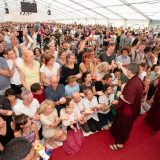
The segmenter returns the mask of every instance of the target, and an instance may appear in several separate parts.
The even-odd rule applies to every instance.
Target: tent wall
[[[103,19],[87,18],[81,18],[77,19],[70,19],[60,20],[56,20],[56,22],[65,23],[72,24],[70,23],[85,24],[83,25],[92,24],[90,25],[99,24],[109,26],[118,27],[125,26],[123,27],[128,27],[133,26],[134,28],[141,27],[141,28],[148,27],[149,23],[149,21],[147,20],[125,20],[127,21],[123,20],[111,20]]]

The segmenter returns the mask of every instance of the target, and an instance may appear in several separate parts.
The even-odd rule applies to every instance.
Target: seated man
[[[38,83],[33,83],[35,84],[32,84],[30,88],[34,98],[38,100],[40,104],[41,103],[43,102],[45,98],[44,94],[44,90],[42,86]]]
[[[39,130],[41,126],[40,123],[40,118],[37,112],[38,112],[38,110],[40,106],[40,105],[37,99],[33,98],[33,95],[31,91],[25,90],[21,93],[22,102],[21,102],[14,106],[16,107],[13,108],[13,113],[14,111],[15,115],[19,115],[23,114],[28,116],[28,117],[33,119],[34,122],[37,126]]]
[[[65,96],[65,89],[64,85],[58,83],[58,78],[55,76],[51,76],[50,81],[51,83],[49,87],[48,85],[46,89],[45,90],[45,98],[53,101],[56,103],[56,107],[58,114],[59,117],[60,113],[61,108],[63,108],[63,104],[67,103],[66,102],[66,99],[64,98]]]
[[[87,121],[87,116],[88,116],[85,112],[85,110],[82,100],[81,96],[79,92],[73,92],[71,97],[73,101],[75,104],[74,111],[76,114],[80,124],[82,128],[86,133],[90,131],[89,128],[88,124],[86,123]]]
[[[109,85],[105,85],[103,91],[104,94],[100,96],[99,97],[99,103],[102,104],[98,111],[99,122],[102,128],[103,126],[103,129],[109,129],[109,128],[111,125],[113,121],[114,117],[113,112],[112,114],[111,108],[112,106],[118,103],[118,101],[116,100],[114,100],[115,94],[114,96],[114,91],[113,87]]]

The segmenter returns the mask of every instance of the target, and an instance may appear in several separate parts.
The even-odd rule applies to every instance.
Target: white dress
[[[57,62],[54,62],[52,69],[53,70],[49,70],[46,66],[46,65],[43,64],[40,69],[40,72],[44,74],[45,74],[46,79],[49,80],[50,80],[50,78],[52,75],[57,76],[60,66]],[[45,84],[46,86],[48,85],[46,84]]]
[[[54,121],[56,116],[58,116],[57,113],[56,109],[55,109],[48,115],[42,114],[40,115],[40,119],[42,126],[42,134],[44,138],[52,138],[54,135],[56,129],[48,125],[54,124],[53,123]]]

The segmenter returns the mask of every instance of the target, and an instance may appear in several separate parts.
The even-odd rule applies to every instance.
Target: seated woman
[[[104,94],[103,95],[99,97],[99,103],[103,105],[102,106],[99,110],[98,112],[99,122],[102,128],[103,127],[104,129],[108,129],[108,127],[110,127],[112,122],[113,122],[114,115],[112,113],[110,108],[112,105],[113,104],[117,104],[118,101],[114,100],[114,91],[113,87],[109,86],[110,85],[105,85],[103,90]]]
[[[65,95],[66,97],[70,97],[71,96],[73,92],[79,92],[80,91],[80,87],[78,83],[76,81],[76,77],[73,75],[72,75],[68,77],[66,81],[67,83],[67,85],[65,87]]]
[[[15,105],[16,105],[22,101],[16,97],[16,95],[15,91],[11,88],[10,88],[6,90],[4,96],[2,106],[0,109],[0,113],[5,120],[7,124],[10,124],[12,121],[12,117],[14,110]]]
[[[62,77],[63,75],[62,79],[62,83],[65,84],[66,84],[66,80],[69,76],[73,75],[78,79],[80,79],[82,75],[83,74],[79,73],[79,66],[76,62],[76,58],[74,54],[70,53],[69,52],[66,56],[66,61],[65,65],[62,66]]]
[[[49,86],[50,84],[50,77],[52,76],[56,76],[58,78],[58,82],[60,78],[60,65],[56,62],[55,61],[55,57],[50,53],[49,53],[45,55],[44,58],[45,64],[42,65],[40,69],[40,73],[42,82],[43,82],[45,87]]]
[[[14,118],[15,123],[15,127],[14,136],[17,137],[25,137],[33,143],[36,141],[34,140],[39,140],[39,137],[38,130],[37,126],[33,123],[32,122],[29,117],[23,114],[21,115],[15,116],[15,120]]]
[[[84,93],[85,94],[85,98],[83,98],[83,103],[85,110],[86,115],[88,112],[87,123],[89,127],[91,132],[93,132],[100,131],[101,129],[101,124],[100,126],[98,115],[97,113],[98,109],[102,106],[98,104],[98,100],[97,100],[96,96],[94,96],[92,91],[90,89],[86,89]]]
[[[55,105],[52,100],[46,100],[42,102],[39,110],[41,125],[42,123],[42,134],[45,140],[45,144],[49,144],[51,147],[55,148],[59,147],[58,146],[55,141],[64,141],[66,139],[66,135],[58,126],[60,123],[60,119],[58,118],[58,114],[56,108],[55,110]]]
[[[83,134],[81,130],[79,129],[77,117],[74,111],[74,108],[75,104],[71,98],[67,98],[66,101],[66,108],[62,109],[61,109],[60,113],[60,117],[62,121],[62,123],[64,127],[67,132],[67,137],[66,141],[64,141],[63,148],[67,154],[73,154],[79,151],[81,147],[83,140]]]
[[[1,153],[2,152],[5,145],[13,138],[14,138],[14,136],[13,132],[11,128],[11,124],[7,123],[6,122],[2,117],[0,114],[0,155]]]
[[[98,91],[100,92],[96,92],[95,84],[93,80],[92,82],[92,77],[90,72],[86,71],[88,72],[84,72],[82,76],[82,84],[80,85],[80,89],[83,93],[86,89],[91,89],[94,95],[102,95],[102,92]]]
[[[4,109],[7,109],[8,107],[8,109],[13,111],[14,113],[14,107],[21,102],[22,102],[22,100],[18,98],[17,97],[15,91],[11,88],[10,88],[6,90],[4,95],[5,97],[5,98],[3,102]]]

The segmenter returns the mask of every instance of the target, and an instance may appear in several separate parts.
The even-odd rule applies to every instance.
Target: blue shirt
[[[72,87],[68,85],[65,86],[65,96],[71,96],[73,92],[79,92],[80,91],[80,87],[78,83],[77,85]]]
[[[45,90],[45,98],[51,100],[53,100],[55,102],[61,100],[59,99],[65,96],[65,90],[64,85],[60,84],[59,84],[56,90],[52,90],[54,89],[50,86],[48,86]]]
[[[64,85],[60,84],[59,84],[56,90],[52,90],[54,89],[50,86],[47,86],[46,90],[45,88],[45,98],[51,100],[55,102],[59,101],[60,99],[61,98],[65,96],[65,89]],[[64,106],[60,104],[61,105],[57,105],[56,107],[58,114],[58,116],[60,116],[60,112],[61,108],[65,107]]]

